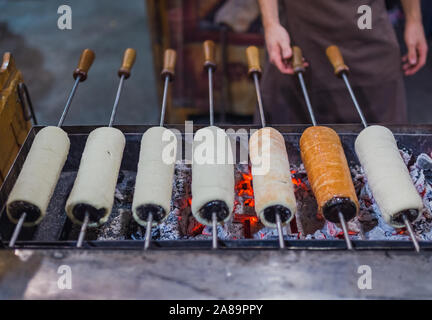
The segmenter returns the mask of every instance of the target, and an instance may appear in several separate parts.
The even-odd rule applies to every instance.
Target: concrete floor
[[[96,1],[76,0],[71,4],[73,17],[72,30],[62,31],[57,28],[57,8],[65,1],[21,0],[0,0],[0,52],[11,51],[15,56],[19,67],[23,73],[33,99],[38,118],[42,124],[56,123],[60,115],[68,93],[72,86],[72,73],[82,49],[90,46],[96,53],[96,60],[87,81],[81,84],[65,124],[103,124],[108,122],[118,80],[116,74],[124,49],[131,46],[137,49],[138,54],[132,77],[126,83],[120,102],[116,124],[155,124],[159,116],[159,105],[155,82],[160,80],[154,74],[146,10],[144,0],[117,1],[113,0]],[[427,66],[416,75],[406,79],[409,119],[413,123],[432,123],[432,113],[429,108],[432,95],[432,49]]]
[[[123,124],[145,124],[156,123],[158,118],[159,104],[156,89],[154,73],[146,9],[144,0],[132,0],[124,1],[110,0],[98,1],[76,0],[69,3],[72,9],[72,30],[59,30],[57,26],[57,8],[66,1],[22,0],[0,0],[0,52],[11,51],[15,56],[18,66],[22,71],[30,91],[39,122],[45,124],[57,123],[73,83],[72,73],[76,66],[82,49],[89,47],[95,51],[96,58],[87,81],[80,85],[67,118],[64,124],[103,124],[108,122],[118,83],[117,71],[120,66],[123,52],[126,48],[131,47],[137,49],[137,59],[131,77],[126,81],[119,106],[116,123]]]

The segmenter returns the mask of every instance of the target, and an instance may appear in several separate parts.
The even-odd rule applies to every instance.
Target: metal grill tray
[[[71,225],[64,212],[64,204],[70,190],[61,190],[57,187],[45,219],[55,216],[63,219],[57,219],[57,224],[48,222],[44,223],[43,230],[38,230],[41,226],[33,228],[24,228],[17,243],[17,248],[46,249],[74,248],[75,242],[64,236],[70,231]],[[0,190],[0,234],[3,241],[0,245],[5,247],[15,225],[9,222],[5,213],[5,204],[9,194],[18,176],[36,134],[43,126],[37,126],[32,128]],[[387,125],[395,134],[400,147],[411,150],[415,155],[432,152],[432,125],[415,125],[405,126]],[[88,134],[97,127],[93,126],[66,126],[62,128],[69,134],[71,144],[70,151],[63,172],[76,172],[78,167]],[[126,134],[126,144],[121,169],[136,172],[139,155],[139,150],[142,133],[152,126],[115,126]],[[273,126],[282,133],[286,141],[289,159],[292,164],[297,165],[301,163],[299,148],[299,140],[302,133],[308,126],[300,125]],[[359,164],[354,149],[354,141],[357,135],[363,128],[359,125],[328,125],[339,133],[349,164]],[[346,248],[344,240],[295,240],[286,242],[287,249],[332,250],[342,250]],[[366,250],[412,250],[411,241],[375,240],[353,241],[355,249]],[[236,240],[220,241],[220,249],[279,249],[277,240]],[[152,241],[152,249],[211,249],[211,241],[195,240],[181,240],[167,241]],[[85,243],[84,249],[108,249],[113,250],[142,249],[143,241],[127,240],[121,241],[89,241]],[[242,129],[259,129],[259,126],[219,126],[224,129],[231,128],[235,130]],[[423,249],[428,250],[432,249],[432,242],[423,241],[419,243]],[[184,126],[174,125],[166,127],[178,129],[185,137]],[[203,126],[194,126],[195,131]]]

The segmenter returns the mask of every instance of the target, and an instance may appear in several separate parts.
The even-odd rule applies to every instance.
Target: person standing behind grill
[[[420,0],[401,0],[406,19],[405,37],[408,53],[402,58],[395,33],[388,17],[384,0],[368,0],[360,3],[354,0],[281,0],[259,0],[265,34],[266,45],[270,62],[264,72],[262,79],[263,97],[265,105],[269,106],[268,110],[268,121],[274,124],[293,123],[309,123],[309,118],[305,108],[300,108],[303,103],[300,86],[293,75],[292,66],[286,62],[292,55],[291,45],[295,44],[301,48],[310,65],[306,77],[313,105],[321,123],[359,123],[358,115],[350,107],[352,103],[343,83],[332,74],[333,70],[326,57],[325,50],[329,45],[335,44],[339,46],[350,68],[352,84],[366,117],[370,122],[395,123],[406,123],[406,106],[403,73],[407,76],[414,74],[425,65],[428,48],[423,29],[420,5]],[[357,22],[363,15],[358,13],[359,6],[366,4],[371,8],[372,29],[360,29]]]

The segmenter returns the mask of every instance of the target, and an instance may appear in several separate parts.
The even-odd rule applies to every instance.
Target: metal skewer
[[[9,243],[9,247],[11,248],[14,247],[17,239],[21,230],[27,214],[24,211],[20,217],[20,218],[14,230],[13,234]]]
[[[160,122],[160,126],[162,127],[164,123],[165,113],[167,101],[167,92],[170,79],[170,77],[171,76],[167,75],[165,77],[163,96],[161,111]]]
[[[260,87],[259,78],[262,72],[260,65],[259,58],[259,53],[258,48],[254,46],[249,46],[246,51],[248,60],[249,69],[248,74],[253,78],[256,91],[257,98],[262,128],[266,127],[266,123],[263,105]],[[282,223],[281,221],[280,214],[276,211],[275,217],[278,235],[279,245],[280,249],[285,249],[285,243],[283,233]]]
[[[214,107],[213,88],[213,67],[208,67],[208,72],[209,90],[209,110],[210,122],[210,126],[213,126],[214,124]]]
[[[144,250],[147,250],[150,246],[151,235],[153,215],[151,212],[148,215],[146,228],[144,246]]]
[[[360,117],[364,128],[368,127],[365,117],[353,91],[347,76],[349,71],[349,67],[345,63],[342,54],[337,46],[333,45],[327,48],[326,53],[329,60],[334,67],[335,75],[342,78],[350,94],[351,98]],[[418,253],[420,251],[420,247],[417,239],[413,230],[411,223],[405,214],[403,213],[402,218],[412,241],[415,249]]]
[[[215,57],[215,43],[210,40],[206,40],[203,45],[205,62],[204,63],[204,69],[207,70],[208,75],[209,91],[209,118],[210,126],[214,126],[214,107],[213,84],[213,73],[216,68]],[[218,245],[217,232],[217,213],[213,212],[212,215],[212,249],[217,249]]]
[[[346,73],[347,72],[342,72],[341,74],[342,78],[344,81],[350,94],[352,100],[354,104],[361,119],[361,121],[364,127],[366,128],[368,125],[365,118],[363,113],[356,98],[352,89]]]
[[[111,115],[108,127],[112,127],[115,119],[116,114],[119,101],[125,78],[125,75],[121,75],[119,83],[117,90],[115,101],[113,106]]]
[[[343,57],[338,47],[333,45],[326,48],[326,54],[330,62],[334,68],[335,75],[342,78],[348,90],[352,100],[359,115],[364,128],[368,127],[368,125],[361,108],[359,104],[353,91],[347,76],[349,71],[349,67],[344,63]]]
[[[217,249],[218,245],[217,230],[217,214],[218,213],[214,212],[212,214],[212,247],[213,249]]]
[[[301,85],[306,104],[313,126],[317,126],[317,123],[314,114],[311,104],[310,100],[306,87],[303,76],[303,72],[299,72],[301,71],[297,72],[298,78]]]
[[[89,215],[86,211],[83,223],[81,227],[78,239],[76,246],[77,248],[81,248],[82,246],[83,241],[85,236],[86,230],[88,226],[89,220]]]
[[[259,81],[259,77],[258,72],[253,72],[252,74],[254,81],[256,92],[259,110],[260,116],[261,124],[263,128],[266,127],[266,122],[263,107],[262,99]]]
[[[417,239],[415,236],[415,234],[411,224],[409,220],[406,215],[407,214],[403,214],[402,217],[403,220],[409,234],[415,248],[416,252],[420,252],[420,247]]]
[[[81,76],[79,75],[77,76],[72,89],[68,98],[62,114],[57,126],[60,127],[62,126],[66,116],[68,112],[73,98],[77,89],[78,85],[81,80]]]
[[[313,126],[317,126],[317,124],[313,109],[310,100],[306,86],[304,81],[303,74],[305,70],[302,53],[301,48],[294,46],[293,49],[293,65],[294,71],[297,75],[301,86],[307,107]],[[346,244],[348,250],[353,250],[353,246],[351,240],[349,236],[347,224],[343,215],[340,211],[338,213],[339,220],[342,227]]]
[[[118,86],[115,100],[113,106],[109,123],[108,127],[112,127],[114,122],[121,93],[123,86],[124,80],[129,78],[132,67],[135,61],[136,53],[135,49],[127,48],[124,53],[122,64],[118,72],[118,76],[120,77],[119,85]],[[83,223],[81,227],[76,246],[77,248],[81,247],[85,237],[89,222],[89,213],[86,211]]]
[[[214,106],[213,83],[213,74],[216,68],[215,57],[215,43],[210,40],[206,40],[203,45],[205,61],[204,64],[204,68],[208,74],[209,96],[209,110],[210,126],[214,126]]]
[[[285,247],[285,242],[284,242],[282,226],[281,219],[279,213],[276,213],[275,215],[277,228],[278,234],[279,243],[280,249],[284,249]]]
[[[93,51],[89,49],[85,49],[81,54],[77,69],[74,71],[73,76],[75,80],[73,87],[69,95],[61,116],[59,121],[56,127],[60,127],[62,126],[76,91],[79,83],[86,80],[88,71],[93,63],[95,56]],[[14,230],[13,234],[9,243],[10,248],[14,247],[26,218],[27,216],[27,212],[22,213]]]
[[[343,215],[341,212],[338,212],[338,216],[344,233],[344,237],[348,250],[353,250],[353,247],[351,241],[349,237],[349,234],[347,224]]]
[[[161,73],[161,76],[164,81],[164,86],[160,118],[160,126],[162,127],[164,123],[167,101],[167,95],[169,84],[169,82],[173,80],[175,75],[176,51],[172,49],[166,49],[164,55],[164,67]],[[152,225],[153,219],[153,214],[150,212],[148,216],[145,237],[144,246],[144,250],[148,250],[150,246],[151,234]]]

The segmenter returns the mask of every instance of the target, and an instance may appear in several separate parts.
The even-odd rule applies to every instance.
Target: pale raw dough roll
[[[89,227],[96,227],[106,222],[111,212],[114,200],[114,195],[125,144],[125,138],[122,132],[118,129],[106,127],[102,127],[92,131],[89,135],[83,152],[78,173],[73,187],[66,204],[66,211],[69,218],[75,223],[82,224],[86,211],[90,214]]]
[[[141,141],[140,155],[136,180],[132,209],[134,218],[140,225],[145,226],[147,222],[148,213],[151,212],[153,217],[153,225],[156,225],[166,218],[170,212],[174,171],[176,155],[177,139],[173,132],[163,127],[154,127],[147,130],[144,134]]]
[[[290,165],[283,136],[277,130],[267,127],[256,131],[251,137],[249,142],[250,158],[252,166],[253,185],[255,204],[255,209],[260,219],[265,226],[274,228],[277,226],[275,220],[275,212],[279,213],[283,224],[289,223],[296,213],[296,202],[293,185],[290,172]]]
[[[395,227],[403,227],[404,223],[400,219],[399,214],[407,210],[421,210],[423,206],[422,200],[414,186],[407,168],[400,154],[395,138],[390,130],[382,126],[369,126],[361,132],[357,138],[355,144],[355,150],[366,175],[369,186],[384,218],[389,224]]]
[[[50,126],[41,129],[35,137],[32,145],[20,173],[10,194],[7,203],[7,213],[9,218],[12,222],[17,223],[22,213],[26,212],[27,215],[25,221],[24,226],[33,226],[39,223],[44,217],[51,198],[68,155],[70,144],[68,136],[61,128]]]
[[[218,215],[218,222],[227,221],[232,217],[234,202],[234,174],[233,157],[230,140],[225,131],[215,126],[199,129],[195,134],[193,148],[192,181],[192,203],[191,207],[194,217],[201,223],[207,225],[212,225],[211,215],[214,210]]]

